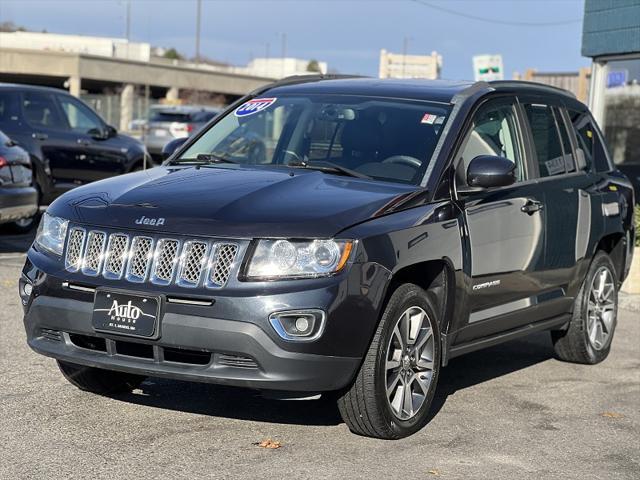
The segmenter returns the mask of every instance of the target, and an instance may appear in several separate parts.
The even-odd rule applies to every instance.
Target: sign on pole
[[[478,55],[473,57],[474,77],[475,81],[483,81],[502,80],[504,79],[503,68],[503,61],[501,55],[497,54],[498,55]]]
[[[624,69],[625,70],[613,71],[609,71],[607,75],[607,88],[613,88],[626,85],[628,76],[628,70]]]

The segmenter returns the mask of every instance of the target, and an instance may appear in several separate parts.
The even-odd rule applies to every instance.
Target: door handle
[[[532,215],[534,213],[543,209],[544,208],[542,203],[537,201],[529,200],[525,205],[521,207],[521,211],[528,214],[528,215]]]
[[[77,144],[81,145],[86,146],[90,145],[90,141],[82,138],[78,138],[77,140]]]
[[[39,140],[44,140],[48,139],[48,135],[44,133],[32,133],[32,138]]]

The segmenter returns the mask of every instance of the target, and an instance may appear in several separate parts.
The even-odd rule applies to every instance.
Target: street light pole
[[[130,26],[131,10],[131,0],[127,0],[126,5],[126,21],[125,36],[128,42],[130,41],[130,30],[131,24]]]
[[[196,26],[195,52],[195,58],[196,64],[200,64],[200,45],[201,23],[201,0],[197,0]]]
[[[285,75],[285,63],[287,44],[287,37],[286,33],[282,32],[281,35],[282,46],[281,75],[283,78]]]

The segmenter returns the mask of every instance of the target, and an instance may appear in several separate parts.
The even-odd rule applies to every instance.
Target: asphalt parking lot
[[[622,309],[611,355],[602,365],[590,366],[567,364],[554,360],[548,335],[544,333],[455,359],[443,370],[430,424],[415,436],[399,441],[381,441],[355,436],[347,430],[334,406],[322,401],[270,401],[251,391],[151,378],[132,394],[108,398],[81,392],[62,379],[53,360],[34,354],[26,345],[16,283],[30,237],[5,235],[0,235],[0,353],[2,380],[0,395],[0,479],[33,478],[226,478],[334,478],[565,479],[633,479],[640,477],[640,312]],[[279,449],[262,449],[254,443],[270,438],[283,444]]]

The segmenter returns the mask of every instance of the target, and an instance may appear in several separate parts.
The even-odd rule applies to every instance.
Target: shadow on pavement
[[[142,392],[115,397],[119,400],[153,407],[220,417],[274,423],[306,425],[336,425],[342,422],[334,401],[324,400],[272,400],[263,397],[256,391],[246,389],[151,378],[142,384]],[[448,367],[441,370],[439,383],[431,409],[430,418],[435,417],[444,405],[448,397],[456,392],[554,358],[548,332],[541,332],[522,339],[473,353],[451,360]]]
[[[13,253],[23,253],[28,250],[35,237],[36,232],[35,228],[25,234],[17,234],[11,230],[10,226],[0,225],[0,254]]]
[[[431,407],[430,418],[434,418],[444,405],[448,397],[460,390],[518,371],[554,358],[554,353],[549,332],[539,332],[526,337],[452,359],[447,367],[441,370],[438,385]]]

